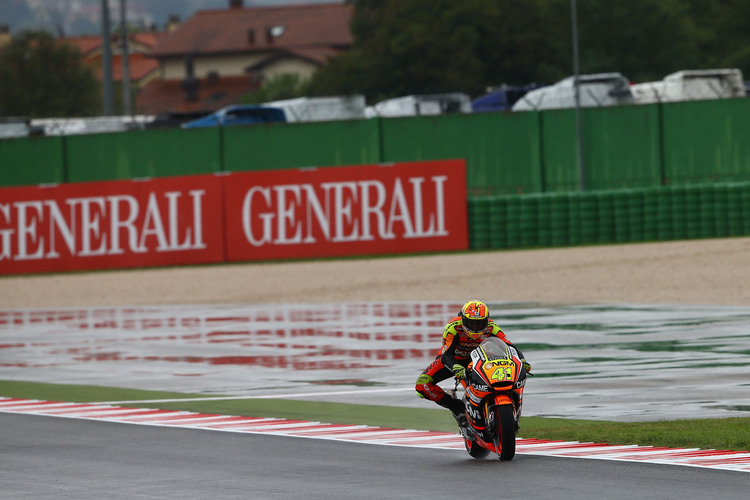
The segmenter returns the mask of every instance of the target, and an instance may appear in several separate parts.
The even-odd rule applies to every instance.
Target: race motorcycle
[[[465,405],[466,423],[459,422],[459,430],[464,439],[467,452],[473,457],[479,459],[484,458],[491,452],[495,452],[502,461],[512,460],[515,454],[516,440],[523,399],[523,394],[527,373],[516,349],[496,337],[488,337],[471,354],[471,362],[466,370],[464,379],[456,379],[456,390],[460,382],[464,389],[463,401]]]

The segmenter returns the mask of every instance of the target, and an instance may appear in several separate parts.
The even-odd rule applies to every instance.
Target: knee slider
[[[421,398],[426,398],[422,390],[424,386],[433,382],[433,378],[428,375],[423,373],[418,377],[416,384],[416,389],[417,395]]]

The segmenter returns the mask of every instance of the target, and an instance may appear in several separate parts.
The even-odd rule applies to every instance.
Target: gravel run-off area
[[[750,238],[737,238],[505,251],[464,252],[459,253],[284,262],[259,262],[239,264],[70,273],[47,275],[7,276],[0,278],[0,309],[18,308],[190,304],[305,303],[336,302],[465,300],[473,298],[489,301],[526,301],[544,304],[592,304],[601,303],[750,305]]]

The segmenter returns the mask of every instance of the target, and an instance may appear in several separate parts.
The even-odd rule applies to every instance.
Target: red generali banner
[[[202,175],[169,178],[68,184],[0,189],[0,274],[9,274],[153,266],[219,262],[224,261],[221,177]]]
[[[105,182],[80,183],[0,189],[0,274],[12,274],[210,263],[236,261],[459,250],[468,248],[465,165],[464,160],[451,160],[381,165],[252,172]]]
[[[237,173],[226,178],[225,201],[227,236],[227,256],[229,261],[440,251],[464,249],[468,248],[465,164],[463,160],[437,161],[344,167]]]

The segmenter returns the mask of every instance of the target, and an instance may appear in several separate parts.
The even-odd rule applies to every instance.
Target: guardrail
[[[579,193],[562,193],[498,196],[481,196],[468,199],[469,245],[471,249],[500,249],[568,246],[589,244],[679,240],[750,235],[750,182],[740,182],[615,190],[604,190]]]

